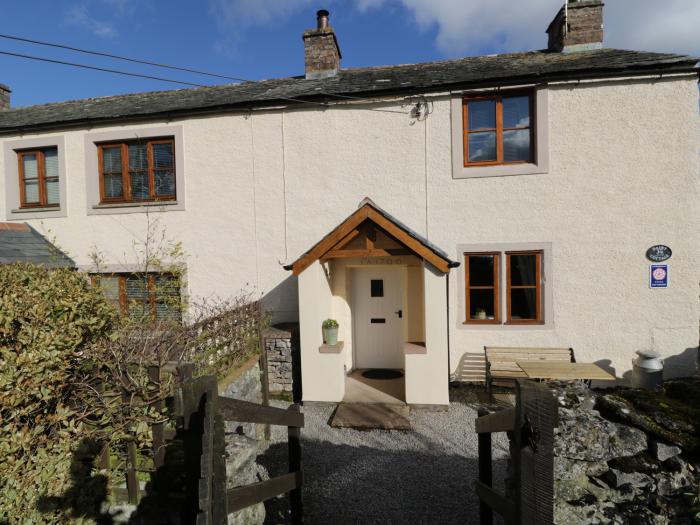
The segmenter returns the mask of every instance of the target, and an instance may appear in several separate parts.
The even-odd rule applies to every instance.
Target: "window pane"
[[[48,148],[44,150],[45,166],[45,175],[47,179],[53,177],[57,179],[59,175],[58,166],[58,157],[57,148]]]
[[[486,290],[478,289],[469,290],[470,307],[469,316],[470,319],[495,319],[495,313],[494,290],[490,289]]]
[[[155,186],[155,192],[157,196],[175,196],[175,176],[173,171],[167,170],[159,170],[154,172]]]
[[[530,160],[530,129],[526,129],[520,130],[503,131],[503,154],[505,162],[526,161]]]
[[[173,158],[172,143],[159,143],[153,145],[154,168],[169,168],[173,166]]]
[[[29,204],[29,203],[34,204],[39,202],[39,190],[38,181],[36,180],[29,181],[25,180],[25,202]]]
[[[511,286],[536,286],[536,263],[537,255],[533,254],[523,254],[521,255],[510,255],[510,268]]]
[[[181,320],[180,282],[175,276],[162,275],[155,277],[156,317],[157,321],[177,321]]]
[[[129,170],[131,171],[148,170],[147,148],[146,144],[132,144],[128,146],[129,162]]]
[[[123,196],[122,178],[121,174],[117,175],[104,175],[104,193],[106,198],[118,198]]]
[[[148,199],[150,195],[149,190],[148,171],[142,172],[130,172],[131,194],[133,200],[144,200]]]
[[[530,124],[529,105],[530,98],[527,96],[520,96],[518,97],[510,97],[502,99],[503,111],[503,128],[529,127]]]
[[[372,279],[374,280],[371,280],[371,297],[383,297],[384,295],[383,284],[383,280],[379,279],[379,280]]]
[[[60,200],[60,193],[58,180],[56,177],[51,179],[47,179],[46,184],[46,192],[47,204],[59,204]]]
[[[511,319],[516,320],[536,320],[536,288],[525,288],[523,289],[511,289]]]
[[[23,175],[25,180],[34,180],[38,178],[38,169],[37,154],[25,154],[23,157]]]
[[[128,315],[135,319],[143,319],[150,316],[150,311],[148,301],[148,289],[147,278],[144,274],[128,275],[125,280],[125,288],[126,294]]]
[[[122,168],[121,147],[111,147],[109,148],[103,148],[102,152],[103,154],[103,173],[122,173]]]
[[[492,161],[496,160],[496,132],[481,132],[479,133],[470,133],[468,136],[468,160],[471,162],[488,161]]]
[[[104,295],[106,300],[117,308],[119,308],[120,303],[119,290],[119,277],[115,276],[98,276],[97,280],[97,284]]]
[[[467,103],[468,125],[468,130],[489,129],[494,129],[496,126],[496,105],[495,100],[483,100],[479,101],[471,101]]]
[[[470,255],[468,259],[469,263],[469,286],[494,286],[494,256],[490,255],[485,255],[481,256],[477,255]]]

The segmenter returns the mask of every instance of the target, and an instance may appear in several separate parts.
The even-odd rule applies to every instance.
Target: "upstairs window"
[[[20,208],[59,207],[60,203],[58,152],[56,147],[46,147],[48,148],[18,151],[20,195]]]
[[[182,308],[180,293],[180,282],[176,275],[164,273],[125,273],[123,274],[97,274],[91,276],[93,284],[100,287],[108,302],[112,303],[123,315],[127,315],[138,321],[153,321],[157,322],[172,321],[180,321]]]
[[[498,95],[490,96],[468,97],[463,100],[464,163],[464,167],[528,163],[533,162],[534,127],[532,123],[533,104],[531,94],[522,94],[504,96]]]
[[[98,155],[101,203],[150,202],[176,199],[174,140],[170,138],[130,142],[98,144]]]

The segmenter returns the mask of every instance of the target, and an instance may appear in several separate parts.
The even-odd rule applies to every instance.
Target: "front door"
[[[377,267],[357,269],[353,271],[353,317],[355,360],[355,368],[385,368],[404,369],[403,340],[403,268],[393,268]]]

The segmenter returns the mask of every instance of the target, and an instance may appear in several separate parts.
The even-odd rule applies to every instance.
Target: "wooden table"
[[[537,361],[518,361],[516,363],[529,378],[534,379],[578,380],[616,380],[615,376],[606,371],[596,364],[592,363],[580,363]]]

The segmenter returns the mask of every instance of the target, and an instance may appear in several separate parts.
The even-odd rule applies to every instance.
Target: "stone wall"
[[[264,438],[262,425],[230,421],[225,421],[227,460],[226,458],[227,489],[252,484],[269,477],[266,471],[256,463],[256,458],[265,451],[268,445]],[[257,403],[262,403],[262,390],[261,373],[258,356],[254,356],[219,384],[220,396]],[[264,504],[260,503],[246,508],[234,513],[229,514],[228,523],[233,524],[262,524],[265,519],[265,511]]]
[[[298,325],[290,323],[269,328],[263,334],[264,343],[267,357],[269,392],[274,393],[295,393],[295,386],[299,387],[300,381],[297,379],[299,375],[299,350]]]
[[[666,382],[663,392],[653,392],[627,389],[597,393],[584,388],[557,389],[560,422],[555,432],[554,462],[555,524],[637,524],[697,523],[700,519],[700,473],[698,459],[700,448],[700,409],[691,407],[700,391],[700,380],[678,380]]]

